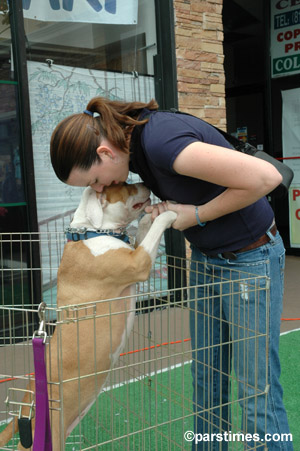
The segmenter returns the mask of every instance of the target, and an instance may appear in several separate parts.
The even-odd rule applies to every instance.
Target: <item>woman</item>
[[[59,179],[68,184],[78,186],[90,186],[100,193],[107,186],[127,180],[129,167],[141,175],[145,182],[164,202],[147,208],[154,218],[167,209],[176,211],[178,215],[172,227],[183,232],[192,247],[191,285],[201,285],[190,304],[190,325],[193,353],[192,373],[194,384],[194,398],[197,414],[195,424],[197,449],[227,449],[229,441],[225,439],[209,443],[201,441],[204,434],[230,432],[230,378],[232,361],[239,384],[239,398],[243,413],[243,429],[249,434],[259,434],[259,439],[264,441],[265,425],[265,397],[252,395],[261,390],[262,394],[268,389],[267,408],[267,433],[272,434],[289,434],[288,422],[282,399],[282,390],[279,383],[280,369],[278,354],[283,289],[284,247],[275,225],[273,212],[265,196],[281,183],[281,174],[269,163],[233,150],[221,134],[210,125],[190,115],[156,111],[159,105],[153,100],[148,103],[123,103],[100,98],[93,98],[83,113],[73,115],[63,120],[54,130],[51,141],[51,158],[53,167]],[[249,282],[241,282],[240,278],[247,277],[249,272],[256,275],[269,276],[271,280],[270,299],[269,342],[254,340],[255,333],[266,334],[266,322],[267,318],[266,297],[261,294],[258,299],[248,286]],[[246,292],[236,298],[227,295],[228,285],[214,283],[218,278],[218,271],[222,271],[222,280],[230,280],[238,273],[239,292],[243,286]],[[267,442],[268,450],[293,450],[290,442],[271,440]],[[269,349],[268,382],[266,378],[266,349]],[[215,270],[204,272],[199,270],[202,264]],[[211,290],[208,297],[202,290],[209,286]],[[254,449],[265,449],[261,440],[261,446]],[[235,345],[228,344],[231,337]]]

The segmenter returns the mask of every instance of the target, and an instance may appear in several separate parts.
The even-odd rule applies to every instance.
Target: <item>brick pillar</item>
[[[226,129],[225,86],[223,43],[223,34],[222,11],[223,0],[174,0],[175,30],[176,55],[177,61],[178,96],[179,109],[199,117],[222,129]]]

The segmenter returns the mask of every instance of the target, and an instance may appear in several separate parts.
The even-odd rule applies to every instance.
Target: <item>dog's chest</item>
[[[131,249],[129,245],[120,239],[110,236],[100,236],[98,237],[93,238],[86,240],[84,240],[83,243],[90,251],[92,255],[97,256],[104,255],[107,251],[112,250],[123,248]]]

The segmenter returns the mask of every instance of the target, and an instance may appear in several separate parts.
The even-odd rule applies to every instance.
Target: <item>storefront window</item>
[[[148,102],[154,96],[154,70],[153,57],[156,53],[156,36],[154,0],[128,0],[124,2],[109,0],[86,2],[77,15],[76,2],[57,2],[54,10],[54,2],[32,0],[23,3],[24,24],[25,28],[30,103],[38,221],[44,229],[50,225],[53,217],[69,212],[77,207],[82,190],[68,186],[60,182],[55,175],[50,163],[49,146],[51,135],[58,122],[68,115],[83,111],[92,97],[101,96],[116,100]]]
[[[11,46],[11,33],[9,20],[8,7],[7,0],[0,0],[0,80],[12,80],[12,69]]]
[[[51,166],[49,148],[52,131],[63,118],[71,114],[83,112],[91,98],[101,96],[115,100],[149,102],[154,96],[154,67],[153,58],[156,53],[156,36],[154,0],[100,0],[80,2],[81,7],[77,11],[78,3],[72,0],[56,1],[25,0],[23,4],[24,25],[26,36],[26,45],[35,181],[39,232],[62,232],[70,221],[70,217],[79,204],[82,188],[68,186],[58,180]],[[58,265],[60,256],[53,254],[49,256],[46,244],[41,246],[41,259],[43,268],[49,267],[50,258],[53,266]],[[56,273],[52,275],[43,270],[43,289],[50,284],[55,282]],[[47,297],[45,290],[42,296]]]
[[[27,231],[27,206],[25,200],[22,160],[22,150],[20,145],[19,118],[17,105],[18,91],[18,84],[14,80],[14,69],[12,53],[11,33],[8,10],[8,3],[4,0],[0,0],[0,264],[1,306],[22,305],[30,303],[31,289],[31,280],[26,271],[31,257],[27,243],[22,243],[19,239],[21,232]],[[9,324],[5,322],[9,312],[4,310],[1,313],[1,333],[6,334],[5,329]],[[21,320],[20,315],[15,315],[13,320],[16,334],[21,333],[18,327]]]
[[[28,60],[52,64],[115,72],[124,72],[145,75],[153,75],[153,56],[156,52],[156,38],[154,0],[128,0],[124,2],[97,0],[93,2],[87,1],[80,17],[76,17],[76,2],[66,0],[61,8],[54,11],[54,2],[43,2],[44,6],[40,7],[33,0],[27,3],[28,9],[24,8],[25,26],[27,41]],[[47,19],[55,13],[58,21],[47,21]],[[92,20],[96,23],[85,22],[84,16],[86,12],[86,20]],[[92,13],[92,19],[88,15]]]
[[[14,82],[10,82],[0,81],[0,144],[0,204],[8,206],[13,206],[25,202],[20,152],[19,139],[19,133],[16,109],[16,86]]]
[[[23,230],[25,219],[25,199],[22,172],[22,159],[20,146],[19,125],[16,100],[18,87],[16,82],[12,80],[14,75],[13,70],[11,40],[11,32],[9,20],[8,5],[7,0],[0,0],[0,232],[13,232]]]

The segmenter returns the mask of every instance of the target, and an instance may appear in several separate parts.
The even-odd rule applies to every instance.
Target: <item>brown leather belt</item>
[[[234,251],[230,251],[224,252],[220,254],[214,254],[214,255],[203,252],[206,256],[212,257],[221,256],[226,259],[230,259],[234,260],[238,257],[237,256],[236,254],[244,252],[251,250],[253,250],[263,245],[268,243],[270,241],[270,237],[266,233],[262,236],[256,241],[244,247]],[[275,236],[277,232],[277,228],[276,224],[274,224],[269,231],[273,236]]]
[[[238,253],[239,253],[255,249],[269,242],[270,241],[270,237],[266,234],[265,234],[253,243],[250,244],[236,251],[233,252]],[[277,232],[277,227],[275,223],[272,228],[269,230],[273,236],[275,236]]]

